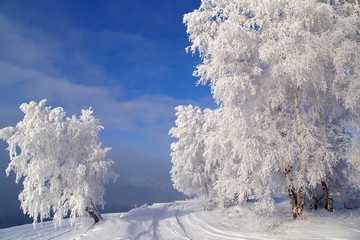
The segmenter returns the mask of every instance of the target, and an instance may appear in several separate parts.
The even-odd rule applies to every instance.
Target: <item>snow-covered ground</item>
[[[65,220],[61,227],[54,229],[51,222],[46,222],[33,229],[32,224],[3,229],[0,229],[0,239],[109,239],[113,240],[160,239],[168,240],[175,239],[256,239],[329,239],[335,240],[340,239],[360,239],[360,212],[343,209],[330,213],[325,210],[307,211],[300,220],[293,220],[291,214],[288,200],[278,201],[276,215],[259,217],[247,208],[243,207],[234,207],[224,210],[209,210],[205,211],[192,201],[185,201],[169,203],[160,203],[149,206],[143,206],[126,213],[105,214],[103,222],[93,225],[91,219],[79,220],[73,228]]]

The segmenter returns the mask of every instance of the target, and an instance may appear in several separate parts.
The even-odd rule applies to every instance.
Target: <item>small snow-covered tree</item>
[[[203,113],[199,108],[191,105],[187,106],[179,106],[176,108],[177,114],[176,126],[169,131],[171,135],[179,139],[179,141],[171,144],[172,153],[171,154],[173,166],[171,170],[171,178],[176,189],[188,195],[205,196],[209,196],[209,181],[207,178],[207,172],[205,171],[204,146],[203,126],[204,122]]]
[[[39,220],[53,218],[55,226],[60,225],[63,218],[70,214],[70,223],[74,223],[75,217],[89,215],[97,222],[102,218],[96,207],[98,204],[103,206],[104,184],[110,178],[116,178],[116,174],[111,171],[112,160],[106,159],[109,148],[102,148],[98,138],[99,131],[103,128],[94,117],[92,109],[82,110],[79,118],[75,116],[68,117],[61,107],[53,108],[46,106],[46,100],[21,104],[20,108],[25,117],[14,127],[7,127],[0,130],[0,138],[7,142],[10,159],[10,163],[6,170],[7,176],[12,170],[16,175],[16,182],[22,181],[24,187],[19,196],[22,210],[34,219],[34,224]]]
[[[229,198],[236,193],[239,201],[244,201],[248,195],[258,199],[258,209],[268,211],[273,209],[272,195],[285,185],[290,197],[294,218],[301,214],[306,196],[319,186],[323,188],[327,209],[332,211],[332,200],[329,194],[329,186],[345,185],[360,189],[358,183],[359,160],[357,151],[359,143],[360,65],[360,45],[359,40],[360,18],[359,9],[356,5],[337,1],[305,0],[294,1],[284,0],[273,1],[267,0],[202,0],[200,8],[183,16],[192,45],[187,50],[199,54],[202,60],[194,72],[201,84],[209,83],[214,100],[218,105],[222,116],[215,119],[204,115],[204,127],[211,120],[212,131],[205,128],[201,137],[204,143],[202,150],[206,165],[215,161],[219,164],[214,172],[216,179],[212,184],[216,195],[220,199]]]

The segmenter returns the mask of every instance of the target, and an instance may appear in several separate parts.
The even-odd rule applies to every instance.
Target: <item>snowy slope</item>
[[[225,210],[213,210],[203,211],[195,202],[187,201],[170,203],[161,203],[150,206],[143,206],[126,213],[104,214],[104,220],[98,224],[92,226],[92,221],[88,219],[79,220],[75,227],[70,227],[66,221],[61,227],[54,229],[51,222],[43,223],[42,228],[39,224],[35,229],[30,225],[19,226],[0,230],[0,239],[115,239],[166,239],[250,239],[355,239],[360,239],[360,215],[359,211],[340,210],[330,214],[324,210],[320,210],[306,213],[301,220],[292,220],[287,200],[277,204],[277,216],[259,218],[246,208],[235,207]]]

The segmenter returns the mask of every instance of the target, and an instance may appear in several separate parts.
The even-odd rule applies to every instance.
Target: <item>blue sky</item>
[[[183,14],[191,11],[199,6],[200,0],[111,0],[105,1],[95,0],[50,1],[14,0],[0,0],[0,128],[14,125],[24,117],[18,108],[21,103],[35,100],[48,99],[48,105],[53,107],[62,106],[69,115],[78,114],[82,108],[93,107],[96,116],[105,127],[100,136],[103,145],[113,148],[109,156],[116,161],[114,168],[120,175],[117,184],[108,184],[105,199],[108,203],[105,210],[110,211],[122,210],[132,205],[156,201],[169,201],[181,196],[171,189],[171,183],[169,178],[170,162],[170,144],[172,140],[168,135],[168,130],[174,125],[175,115],[175,106],[182,104],[193,104],[205,107],[212,105],[209,88],[205,86],[196,86],[196,78],[192,77],[192,73],[199,60],[184,50],[189,44],[185,27],[182,22]],[[1,210],[0,227],[9,225],[9,219],[20,213],[17,195],[20,188],[14,182],[14,176],[5,177],[5,168],[9,161],[5,151],[6,145],[2,142],[0,146],[0,162]]]

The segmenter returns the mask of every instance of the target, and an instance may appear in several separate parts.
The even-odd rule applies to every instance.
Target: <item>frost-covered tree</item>
[[[204,148],[203,127],[204,121],[203,112],[197,107],[189,106],[177,106],[177,121],[175,122],[176,126],[170,130],[170,134],[180,140],[171,145],[172,152],[171,155],[172,159],[177,159],[173,162],[173,166],[171,172],[171,177],[175,188],[180,191],[188,195],[194,195],[198,196],[209,195],[209,182],[205,168],[204,155]]]
[[[111,149],[102,147],[97,136],[102,127],[94,117],[92,109],[82,110],[80,117],[68,117],[61,107],[53,108],[46,106],[46,99],[38,102],[23,103],[20,107],[25,117],[14,127],[7,127],[0,130],[0,138],[7,142],[10,162],[6,172],[8,176],[12,170],[16,175],[16,183],[22,181],[24,187],[19,195],[22,211],[34,219],[34,225],[38,220],[53,218],[55,226],[60,225],[63,218],[70,214],[70,222],[74,223],[75,217],[89,215],[97,222],[102,218],[95,205],[104,205],[103,197],[104,193],[104,183],[111,178],[116,178],[116,174],[111,171],[112,160],[106,159],[106,154]]]
[[[204,145],[202,149],[205,165],[217,161],[216,178],[212,186],[218,199],[229,199],[236,195],[238,201],[245,201],[249,195],[258,199],[257,206],[259,210],[271,211],[273,207],[272,195],[286,186],[290,199],[294,218],[301,214],[306,194],[311,198],[316,188],[322,188],[326,202],[325,207],[331,212],[333,208],[329,187],[336,191],[342,186],[351,186],[358,190],[360,163],[358,152],[359,139],[360,69],[360,15],[357,5],[335,1],[303,0],[296,1],[282,0],[273,1],[267,0],[202,0],[200,8],[184,16],[191,45],[188,50],[201,56],[202,63],[198,65],[194,73],[199,79],[198,83],[203,84],[209,83],[213,97],[219,107],[220,117],[210,120],[204,115],[204,127],[209,120],[214,127],[211,131],[203,130]],[[172,162],[177,162],[179,158],[173,155]]]

